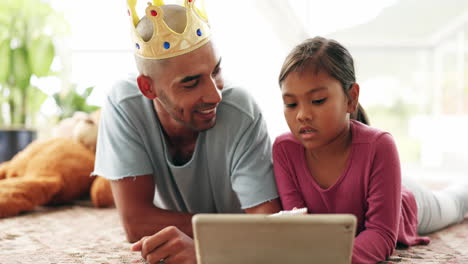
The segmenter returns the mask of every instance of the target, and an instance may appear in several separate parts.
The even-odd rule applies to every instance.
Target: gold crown
[[[161,6],[165,4],[163,0],[153,0],[153,4],[149,3],[146,9],[146,17],[153,22],[153,34],[150,40],[144,41],[135,29],[140,20],[135,10],[137,2],[137,0],[127,0],[128,8],[128,13],[132,22],[132,35],[135,46],[135,53],[141,57],[151,59],[163,59],[178,56],[194,50],[204,45],[210,40],[211,34],[210,27],[204,13],[196,8],[194,5],[195,0],[184,0],[184,6],[186,10],[186,15],[187,19],[185,29],[182,33],[178,33],[171,29],[164,21],[164,12]]]

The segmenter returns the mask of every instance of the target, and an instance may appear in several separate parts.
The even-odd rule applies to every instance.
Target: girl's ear
[[[137,78],[137,83],[140,91],[143,95],[149,99],[154,100],[157,96],[152,86],[152,80],[150,77],[143,75],[139,75]]]
[[[347,112],[350,113],[354,113],[356,110],[358,105],[359,97],[360,86],[356,83],[354,83],[349,90],[349,96]]]

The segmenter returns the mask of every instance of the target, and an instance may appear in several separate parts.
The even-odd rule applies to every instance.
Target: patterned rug
[[[407,248],[397,248],[392,257],[388,260],[380,263],[404,263],[433,264],[437,263],[452,264],[468,264],[468,220],[466,220],[461,224],[455,225],[429,235],[431,239],[431,243],[428,245],[415,246]]]
[[[22,264],[26,263],[47,264],[61,264],[65,263],[84,264],[145,263],[141,258],[138,252],[131,252],[129,243],[125,240],[125,236],[115,209],[95,209],[86,202],[80,204],[57,207],[41,207],[35,211],[12,218],[0,219],[0,264]],[[450,227],[431,235],[432,241],[429,246],[417,246],[406,249],[398,249],[389,260],[381,263],[423,263],[428,264],[437,263],[468,264],[468,219],[462,224]]]

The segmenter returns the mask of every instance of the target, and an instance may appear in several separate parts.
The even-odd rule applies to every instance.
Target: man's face
[[[195,131],[202,131],[210,128],[214,126],[216,119],[216,110],[218,105],[222,99],[221,91],[224,84],[221,75],[220,58],[216,53],[211,41],[203,46],[189,53],[172,58],[160,64],[158,68],[157,78],[153,78],[153,84],[157,95],[156,102],[158,109],[158,114],[167,116],[176,127],[182,126]]]

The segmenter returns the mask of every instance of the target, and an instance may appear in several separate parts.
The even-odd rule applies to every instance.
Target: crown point
[[[169,58],[181,55],[196,49],[209,41],[211,35],[210,28],[205,16],[194,6],[195,0],[184,0],[185,11],[187,19],[186,31],[181,33],[175,32],[164,22],[163,17],[165,15],[164,10],[160,7],[164,5],[164,0],[155,0],[148,2],[148,6],[145,10],[145,13],[153,27],[153,32],[154,36],[149,40],[143,40],[142,37],[136,29],[136,26],[140,20],[135,9],[136,4],[139,0],[127,0],[127,11],[133,23],[132,34],[134,48],[133,49],[135,53],[144,58],[157,59]]]

